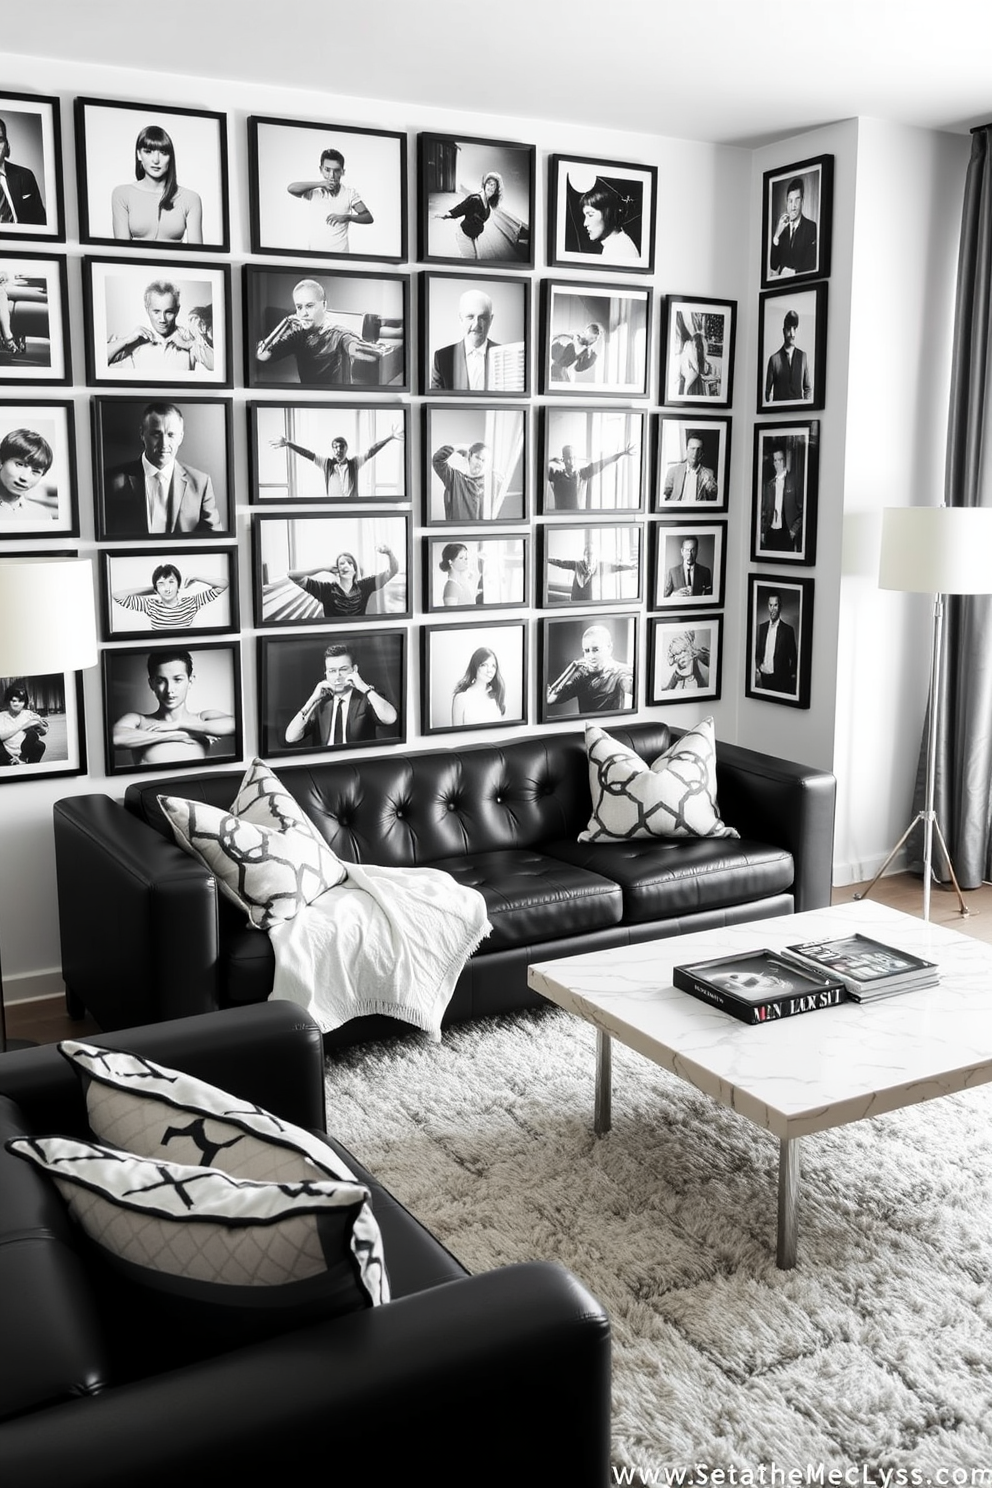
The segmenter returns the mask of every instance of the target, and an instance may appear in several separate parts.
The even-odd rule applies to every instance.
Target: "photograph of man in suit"
[[[816,272],[817,266],[817,226],[811,219],[803,215],[804,185],[802,178],[796,177],[788,183],[785,209],[780,216],[774,230],[770,251],[770,267],[773,276],[785,277]]]
[[[182,463],[177,458],[185,433],[183,413],[173,402],[151,402],[144,407],[139,427],[142,456],[107,472],[105,487],[105,521],[107,537],[118,537],[178,533],[195,534],[214,533],[224,528],[209,475]]]
[[[479,290],[467,290],[460,296],[458,312],[463,334],[459,341],[440,348],[434,353],[430,385],[433,390],[460,391],[486,391],[489,387],[489,350],[501,344],[490,339],[489,333],[494,317],[494,305],[489,295]]]
[[[806,353],[795,345],[800,316],[791,308],[785,315],[783,323],[783,346],[772,354],[768,361],[764,397],[765,403],[776,402],[797,402],[811,399],[812,389]]]
[[[666,473],[663,489],[663,501],[668,502],[693,502],[716,501],[718,493],[716,477],[713,470],[702,465],[703,442],[696,434],[687,437],[685,459],[669,466]]]
[[[6,122],[0,118],[0,230],[9,224],[47,225],[45,205],[34,174],[30,169],[17,165],[9,159],[10,147],[8,140]]]
[[[700,542],[696,536],[686,536],[681,543],[681,563],[670,567],[667,573],[664,588],[664,598],[684,598],[712,595],[712,569],[696,561]]]
[[[781,595],[772,589],[767,596],[768,619],[759,625],[755,655],[755,688],[795,694],[797,681],[798,660],[795,630],[781,618]]]
[[[787,470],[785,450],[779,445],[772,450],[773,476],[763,484],[761,512],[760,549],[775,551],[798,551],[801,543],[803,519],[803,498],[793,474]]]
[[[332,644],[324,652],[324,677],[319,681],[306,701],[290,720],[284,735],[286,744],[306,744],[309,748],[342,747],[350,743],[376,740],[379,725],[389,728],[397,722],[397,710],[385,696],[361,676],[353,649],[348,644]]]

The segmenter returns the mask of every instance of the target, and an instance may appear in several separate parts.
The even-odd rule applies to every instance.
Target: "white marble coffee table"
[[[783,1270],[795,1265],[801,1137],[992,1081],[992,946],[867,901],[861,902],[535,964],[529,968],[529,987],[597,1027],[595,1131],[605,1133],[611,1125],[611,1039],[616,1039],[780,1138],[777,1263]],[[858,931],[940,963],[940,985],[873,1004],[846,1004],[764,1025],[749,1026],[673,987],[672,965],[764,947],[776,949],[801,941],[842,936]]]

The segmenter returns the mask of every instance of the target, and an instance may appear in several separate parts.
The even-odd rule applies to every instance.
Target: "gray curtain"
[[[935,807],[961,888],[975,888],[992,873],[992,596],[950,596],[945,603],[940,720],[937,743]],[[958,268],[944,498],[947,506],[992,507],[992,172],[992,124],[974,130],[965,190]],[[926,730],[916,790],[916,809],[924,804]],[[946,880],[946,867],[935,843],[934,866],[939,877]],[[917,867],[922,869],[922,834],[915,841]]]

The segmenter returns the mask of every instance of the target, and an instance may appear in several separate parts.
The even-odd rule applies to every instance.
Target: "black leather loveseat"
[[[50,1180],[4,1149],[2,1142],[23,1134],[87,1136],[86,1110],[79,1080],[54,1046],[0,1055],[0,1293],[3,1309],[3,1346],[0,1350],[0,1478],[5,1488],[207,1488],[223,1483],[471,1483],[482,1488],[535,1481],[598,1488],[608,1480],[610,1428],[610,1335],[605,1311],[571,1274],[555,1264],[534,1261],[470,1277],[458,1261],[343,1148],[336,1149],[370,1192],[394,1299],[217,1354],[191,1319],[169,1339],[148,1321],[155,1294],[126,1303],[68,1216]],[[188,1072],[307,1129],[325,1129],[321,1033],[306,1015],[287,1004],[271,1004],[126,1031],[95,1039]]]
[[[825,772],[730,745],[718,745],[718,809],[741,837],[579,843],[591,809],[584,736],[570,733],[410,754],[401,751],[278,768],[279,775],[340,858],[386,866],[432,865],[483,892],[494,931],[468,962],[454,991],[448,1022],[539,1004],[525,982],[528,963],[828,905],[836,782]],[[244,914],[218,895],[213,877],[175,844],[155,798],[164,791],[227,808],[236,794],[240,771],[136,781],[121,804],[101,795],[66,798],[54,807],[63,972],[71,1012],[87,1009],[102,1028],[109,1029],[264,1000],[272,988],[273,956],[266,934],[246,927]],[[663,723],[642,723],[609,732],[651,762],[675,737]],[[329,1045],[352,1042],[402,1026],[382,1018],[357,1018],[327,1037]]]

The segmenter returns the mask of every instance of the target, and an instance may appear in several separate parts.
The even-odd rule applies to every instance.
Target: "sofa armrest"
[[[219,940],[217,890],[215,877],[181,849],[105,795],[89,795],[62,799],[53,807],[63,975],[69,993],[83,1003],[102,1029],[112,1030],[215,1009],[219,1004]]]
[[[741,836],[784,848],[792,854],[795,867],[793,891],[796,912],[829,905],[831,897],[833,840],[836,787],[835,777],[827,771],[780,759],[735,745],[717,743],[718,802],[722,818],[740,832]]]
[[[606,1312],[576,1279],[557,1265],[533,1262],[458,1280],[367,1311],[332,1320],[206,1362],[0,1426],[4,1488],[36,1488],[39,1483],[71,1482],[78,1488],[174,1485],[192,1470],[196,1482],[268,1478],[320,1476],[336,1483],[433,1481],[468,1482],[483,1488],[526,1482],[568,1483],[576,1488],[602,1488],[609,1473],[610,1409],[610,1331]]]

